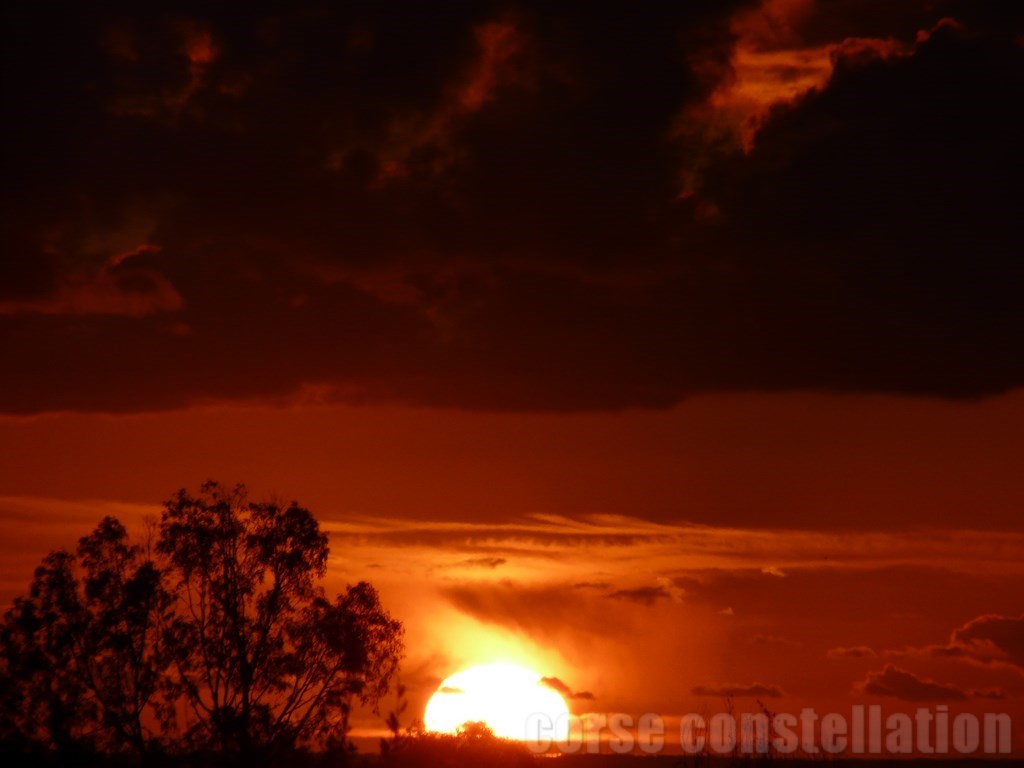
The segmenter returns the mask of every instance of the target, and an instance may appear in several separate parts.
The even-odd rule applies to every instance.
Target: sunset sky
[[[332,535],[328,587],[368,578],[407,631],[402,677],[416,715],[443,678],[478,662],[515,661],[563,682],[572,712],[684,713],[721,707],[726,692],[743,708],[847,710],[856,703],[1013,714],[1016,750],[1024,754],[1024,152],[1024,4],[991,0],[681,0],[617,5],[576,2],[290,2],[245,10],[191,2],[63,7],[16,1],[4,6],[4,210],[0,256],[0,604],[25,591],[38,559],[115,513],[139,532],[173,492],[211,478],[307,505]],[[364,734],[383,724],[364,714]]]

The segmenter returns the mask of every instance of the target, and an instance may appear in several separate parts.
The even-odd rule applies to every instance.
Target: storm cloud
[[[604,11],[589,4],[461,3],[434,8],[391,2],[335,8],[299,3],[229,14],[187,4],[61,9],[16,2],[5,9],[5,208],[0,265],[0,409],[9,414],[65,410],[148,411],[223,400],[385,402],[500,410],[661,408],[702,391],[801,389],[978,397],[1024,384],[1024,311],[1018,299],[1024,78],[1019,13],[997,3],[933,3],[811,4],[791,18],[774,2],[693,3]]]

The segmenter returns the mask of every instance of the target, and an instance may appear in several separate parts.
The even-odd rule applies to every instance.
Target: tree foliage
[[[399,661],[401,628],[382,608],[372,586],[361,582],[330,601],[315,583],[325,573],[328,554],[327,539],[310,513],[300,506],[248,502],[242,487],[229,491],[209,482],[195,498],[182,491],[167,504],[160,526],[159,550],[167,556],[178,602],[185,608],[173,624],[177,689],[189,705],[192,722],[187,734],[194,740],[244,752],[256,746],[291,746],[300,741],[323,737],[344,728],[351,700],[374,704],[385,691]]]
[[[64,752],[96,748],[112,751],[129,750],[144,754],[154,742],[155,734],[146,721],[146,708],[155,707],[168,657],[160,626],[170,617],[171,596],[164,587],[159,570],[142,547],[130,543],[125,528],[115,519],[107,516],[91,534],[80,539],[76,555],[61,550],[51,553],[36,570],[29,597],[17,599],[6,617],[0,637],[5,659],[3,707],[8,710],[9,722],[26,741],[51,744]]]
[[[326,573],[329,542],[310,512],[297,504],[251,503],[242,485],[231,490],[209,481],[195,497],[181,490],[165,506],[154,547],[133,544],[121,522],[108,517],[70,553],[62,550],[50,553],[36,571],[27,597],[19,597],[5,616],[0,637],[0,736],[8,747],[54,751],[67,755],[98,750],[143,755],[158,749],[189,749],[248,755],[292,748],[305,742],[344,743],[350,708],[355,701],[373,706],[387,690],[402,652],[402,626],[385,612],[373,587],[361,582],[330,599],[318,583]]]

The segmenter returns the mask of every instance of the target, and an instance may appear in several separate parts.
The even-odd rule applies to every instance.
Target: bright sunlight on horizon
[[[496,663],[473,667],[446,678],[427,703],[423,721],[427,730],[442,733],[455,733],[468,722],[484,722],[496,736],[516,740],[529,740],[531,720],[540,717],[554,726],[553,736],[557,739],[566,739],[569,729],[569,710],[563,697],[545,682],[539,673],[523,667],[506,663]]]

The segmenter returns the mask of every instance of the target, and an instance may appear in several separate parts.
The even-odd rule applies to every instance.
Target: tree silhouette
[[[214,751],[250,758],[310,742],[345,745],[350,708],[355,700],[372,706],[386,693],[402,652],[402,628],[383,608],[372,586],[360,582],[330,600],[316,582],[326,574],[328,540],[309,511],[295,504],[250,503],[242,486],[229,490],[208,481],[196,497],[180,490],[164,507],[155,548],[131,543],[124,527],[114,518],[105,518],[91,534],[81,539],[75,555],[61,549],[48,555],[35,572],[28,597],[18,597],[0,627],[0,739],[7,750],[54,752],[66,758],[94,751],[132,753],[140,758],[158,749]]]
[[[6,615],[0,640],[4,668],[0,688],[3,694],[0,716],[5,744],[25,750],[38,745],[44,745],[67,757],[87,748],[85,734],[95,717],[94,702],[88,701],[83,683],[74,671],[73,636],[81,633],[82,618],[78,601],[74,597],[78,587],[73,571],[74,556],[65,551],[57,551],[49,554],[35,572],[28,597],[19,597]]]
[[[302,741],[344,734],[352,700],[374,705],[387,690],[401,653],[401,626],[382,609],[376,591],[367,583],[356,584],[330,602],[315,582],[325,574],[328,553],[327,538],[309,511],[295,504],[249,503],[243,486],[230,490],[209,481],[197,497],[181,491],[164,507],[157,550],[164,554],[180,611],[167,630],[174,651],[174,689],[187,702],[190,722],[185,734],[190,743],[248,754],[258,750],[289,748]]]
[[[47,744],[65,754],[94,748],[145,753],[155,744],[155,733],[146,725],[145,710],[155,702],[168,659],[160,625],[170,617],[171,596],[162,584],[161,573],[142,547],[130,544],[126,530],[116,519],[107,516],[92,533],[80,540],[76,556],[62,550],[51,553],[36,570],[28,598],[19,598],[5,617],[0,643],[5,659],[2,706],[11,731],[26,741]]]

